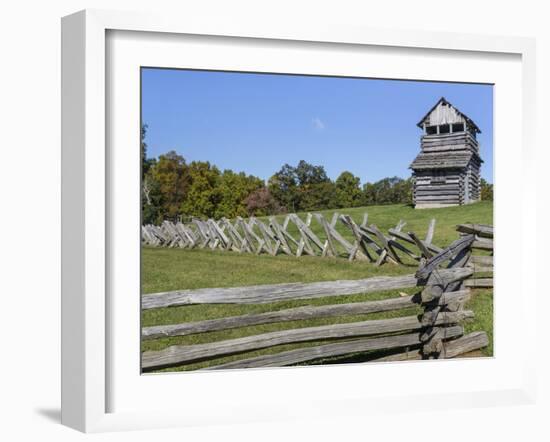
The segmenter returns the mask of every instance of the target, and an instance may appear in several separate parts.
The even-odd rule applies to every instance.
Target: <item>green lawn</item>
[[[277,256],[244,254],[223,251],[150,248],[142,248],[142,293],[211,287],[226,287],[289,282],[310,282],[326,280],[367,278],[374,276],[414,273],[417,265],[400,266],[392,264],[385,264],[379,267],[364,261],[349,261],[343,257],[327,258],[304,256],[297,258],[281,254]],[[492,202],[482,202],[467,206],[417,210],[405,205],[373,206],[364,208],[342,209],[337,212],[351,215],[357,223],[361,223],[365,210],[369,215],[369,224],[374,223],[383,231],[395,226],[400,219],[407,222],[403,232],[413,231],[421,237],[425,235],[430,218],[437,219],[433,243],[442,246],[447,245],[459,237],[454,227],[459,223],[475,223],[492,224]],[[400,296],[396,291],[375,293],[258,305],[194,305],[143,311],[142,326],[179,323],[303,306],[365,301]],[[142,342],[142,350],[157,350],[173,344],[196,344],[278,330],[414,314],[419,310],[412,309],[395,312],[260,325],[222,331]],[[490,346],[482,351],[483,355],[492,355],[492,290],[475,290],[474,295],[467,308],[474,310],[476,318],[465,326],[466,331],[483,330],[489,334]],[[307,345],[319,345],[320,340],[312,343],[279,346],[274,348],[216,359],[217,364],[241,358],[282,351]],[[329,359],[324,362],[362,361],[364,354]],[[210,364],[205,362],[168,369],[172,371],[201,368]],[[324,238],[320,225],[313,218],[312,230]],[[351,239],[349,231],[338,222],[339,232]],[[334,211],[323,211],[329,221]],[[416,289],[411,289],[404,292],[413,293]]]
[[[433,243],[444,247],[457,239],[456,224],[463,223],[493,224],[493,203],[486,201],[469,205],[435,209],[415,209],[409,205],[388,205],[341,209],[337,210],[338,213],[349,215],[360,225],[366,211],[369,216],[369,224],[374,224],[380,229],[386,232],[390,228],[394,228],[400,219],[406,222],[403,232],[413,231],[420,237],[424,237],[431,219],[436,218],[435,233]],[[350,231],[338,221],[337,230],[348,239],[353,238]],[[322,229],[314,218],[312,222],[312,230],[316,233],[324,236]],[[335,210],[317,211],[322,214],[330,221]],[[296,228],[291,224],[288,232],[298,233]],[[306,214],[299,214],[304,220]],[[279,216],[281,223],[285,216]]]

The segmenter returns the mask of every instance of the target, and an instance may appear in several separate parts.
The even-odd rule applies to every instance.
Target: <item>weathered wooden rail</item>
[[[208,361],[208,370],[219,369],[281,366],[320,361],[324,359],[361,353],[364,361],[388,361],[454,357],[489,345],[486,332],[476,332],[465,335],[461,323],[474,317],[474,312],[463,309],[471,294],[471,288],[480,286],[475,276],[479,266],[484,272],[492,268],[492,255],[472,255],[480,238],[492,239],[492,227],[473,225],[461,225],[456,228],[463,235],[448,247],[437,252],[430,246],[434,227],[423,241],[411,231],[406,236],[418,244],[421,259],[416,274],[392,277],[378,277],[359,280],[333,281],[304,284],[298,283],[210,289],[188,290],[142,295],[143,309],[163,308],[199,304],[258,304],[294,300],[313,299],[418,287],[419,292],[412,295],[400,295],[382,300],[289,308],[264,312],[175,324],[150,326],[142,328],[142,340],[148,340],[227,330],[250,326],[325,318],[334,318],[337,324],[300,327],[194,345],[173,345],[157,351],[142,352],[142,368],[145,372]],[[376,232],[376,228],[355,226],[357,246],[366,256],[377,251],[362,234]],[[343,317],[404,310],[405,316],[340,323]],[[267,349],[277,350],[280,345],[300,345],[299,348],[251,357],[247,357],[247,353]],[[218,358],[242,354],[240,359],[229,362],[218,362]],[[311,245],[313,236],[304,229],[303,243],[309,240]],[[265,232],[264,241],[271,235]],[[410,310],[422,313],[411,315]],[[289,246],[280,242],[280,248]],[[385,247],[386,254],[392,253]]]
[[[462,236],[469,235],[474,235],[474,241],[471,247],[473,252],[480,250],[484,251],[485,253],[490,252],[490,255],[481,255],[471,254],[467,262],[466,266],[474,270],[475,276],[465,282],[465,286],[473,288],[491,288],[493,287],[494,253],[494,231],[493,226],[489,225],[475,224],[461,224],[456,227]],[[479,274],[484,274],[480,278]]]
[[[308,306],[256,314],[252,314],[170,325],[153,326],[143,328],[142,333],[143,339],[153,339],[172,336],[181,336],[205,332],[225,330],[234,328],[278,322],[302,320],[351,315],[357,315],[399,310],[414,307],[420,304],[420,298],[417,294],[395,298],[382,300],[312,307]],[[452,297],[447,297],[446,301],[465,301],[469,295],[469,290],[454,291]]]
[[[222,288],[208,288],[192,290],[184,290],[142,295],[142,308],[146,309],[194,304],[258,304],[292,300],[320,298],[330,296],[340,296],[358,293],[369,293],[388,290],[393,290],[414,287],[418,285],[418,280],[414,274],[390,277],[384,276],[358,280],[343,280],[308,283],[288,283],[268,285]],[[473,269],[465,268],[453,268],[440,271],[444,276],[454,281],[461,280],[473,275]]]
[[[425,239],[420,238],[413,232],[403,232],[406,223],[401,220],[385,234],[375,225],[368,223],[368,213],[364,215],[363,221],[359,226],[350,216],[334,213],[330,222],[320,213],[306,215],[305,221],[295,214],[288,214],[281,223],[274,217],[269,217],[269,222],[265,222],[253,217],[248,220],[239,217],[233,222],[225,218],[218,221],[194,219],[190,224],[163,222],[161,226],[148,225],[142,226],[142,241],[145,245],[164,247],[199,248],[221,249],[242,253],[267,253],[274,256],[281,253],[298,257],[304,255],[327,257],[345,256],[350,260],[361,260],[371,262],[378,266],[386,262],[397,264],[420,262],[441,253],[443,249],[432,243],[435,229],[435,218],[430,221]],[[493,273],[493,226],[480,224],[459,224],[456,229],[462,237],[459,241],[469,241],[467,253],[459,255],[447,249],[447,256],[439,259],[445,260],[450,255],[456,256],[456,260],[463,260],[477,273]],[[483,277],[467,282],[472,287],[492,287],[492,278]],[[347,239],[335,228],[338,221],[348,229],[353,239]],[[154,304],[152,299],[161,299],[150,296],[143,305],[144,308],[153,308],[162,306]],[[181,293],[164,294],[165,298],[178,297],[182,299],[192,297],[192,292],[185,296]],[[314,219],[321,227],[323,234],[316,234],[311,227]],[[479,255],[470,256],[472,249],[491,253],[491,256]],[[294,226],[299,236],[288,231],[290,225]],[[211,297],[219,290],[209,289]],[[280,288],[266,288],[276,293]],[[197,292],[202,297],[204,292]],[[227,294],[224,290],[223,297]]]
[[[399,264],[405,259],[420,261],[424,249],[436,254],[442,249],[432,243],[436,220],[431,220],[425,239],[411,238],[410,234],[401,232],[407,223],[401,221],[385,235],[375,224],[369,224],[367,213],[359,226],[349,215],[334,213],[330,222],[320,213],[308,213],[304,220],[295,214],[287,214],[282,222],[271,216],[267,221],[252,217],[246,220],[238,216],[233,222],[223,217],[220,221],[211,219],[205,220],[195,219],[190,223],[164,221],[160,226],[144,225],[141,230],[143,244],[158,247],[198,248],[218,249],[240,253],[268,254],[272,255],[283,254],[299,257],[303,255],[327,257],[346,257],[350,260],[360,260],[369,261],[378,265],[388,262]],[[336,229],[338,222],[349,232],[345,235]],[[410,244],[419,247],[420,253],[411,248]],[[313,228],[313,221],[318,224],[316,229]]]

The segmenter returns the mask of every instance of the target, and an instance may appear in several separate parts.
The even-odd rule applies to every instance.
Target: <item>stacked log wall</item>
[[[481,164],[477,158],[473,158],[468,167],[470,168],[470,179],[469,183],[470,187],[470,197],[471,201],[479,201],[481,197],[481,185],[480,180],[481,182],[480,168]]]
[[[463,173],[456,169],[444,170],[443,176],[436,176],[433,170],[423,170],[415,172],[414,177],[414,191],[413,196],[415,204],[462,204],[464,180]],[[445,179],[441,183],[437,183],[438,179]]]
[[[472,152],[479,153],[479,143],[469,132],[458,132],[456,133],[430,135],[425,135],[421,137],[421,147],[423,152],[435,152],[446,151],[467,150],[471,150]]]
[[[450,159],[459,152],[472,152],[472,158],[467,165],[457,164],[457,168],[447,168],[417,169],[413,171],[413,204],[418,205],[461,205],[480,200],[480,170],[481,162],[479,156],[479,144],[473,135],[465,131],[461,132],[445,134],[425,135],[421,137],[421,148],[423,153],[439,154],[442,158]],[[466,201],[466,178],[469,170],[470,176],[468,183],[469,199]]]

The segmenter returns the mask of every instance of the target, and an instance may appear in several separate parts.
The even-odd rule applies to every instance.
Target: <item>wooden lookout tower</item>
[[[480,169],[482,160],[479,154],[479,145],[475,136],[481,132],[477,125],[467,116],[442,97],[421,120],[418,125],[423,131],[421,138],[421,151],[411,164],[413,183],[413,202],[416,208],[429,208],[468,204],[480,200]]]

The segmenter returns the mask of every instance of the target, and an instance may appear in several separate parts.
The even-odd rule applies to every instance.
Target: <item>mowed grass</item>
[[[230,251],[195,249],[190,250],[179,249],[142,248],[142,293],[153,293],[165,291],[214,287],[229,287],[292,282],[309,282],[345,279],[359,279],[374,276],[407,274],[414,271],[415,266],[384,265],[379,267],[364,261],[349,261],[344,257],[328,258],[308,256],[296,257],[281,254],[274,256],[264,254],[258,255],[246,253],[241,254]]]
[[[228,287],[291,282],[309,282],[348,279],[359,279],[386,275],[390,276],[413,273],[418,265],[411,261],[406,266],[387,264],[378,267],[366,261],[349,261],[343,257],[326,258],[306,256],[298,258],[281,254],[275,256],[220,251],[152,248],[144,247],[142,251],[142,293],[151,293],[175,290],[215,287]],[[385,233],[401,219],[407,222],[403,232],[412,231],[423,237],[432,218],[437,219],[433,243],[444,247],[458,238],[456,223],[477,223],[492,224],[492,204],[487,201],[466,206],[435,209],[416,210],[406,205],[372,206],[364,208],[340,209],[338,213],[349,215],[360,224],[366,211],[369,215],[369,224],[373,223]],[[142,326],[180,323],[304,306],[366,301],[400,296],[399,292],[414,293],[417,289],[394,291],[257,305],[195,305],[142,311]],[[419,314],[420,310],[412,308],[407,310],[366,315],[338,317],[270,324],[171,338],[143,341],[142,350],[159,350],[170,345],[189,345],[235,338],[273,331],[295,328]],[[486,356],[492,355],[492,290],[474,290],[474,294],[467,307],[475,312],[476,318],[465,325],[466,332],[484,329],[489,335],[490,345],[481,352]],[[192,370],[235,360],[312,345],[319,345],[322,341],[287,345],[220,358],[214,360],[167,369],[167,371]],[[358,362],[373,355],[359,354],[323,360],[314,363]],[[324,234],[314,217],[311,226],[312,230],[324,239]],[[337,228],[341,234],[351,240],[351,233],[339,222]],[[323,211],[324,216],[330,220],[334,211]],[[298,236],[291,225],[288,230]]]
[[[427,231],[429,223],[432,218],[436,219],[435,235],[433,240],[434,244],[442,246],[448,245],[457,238],[456,224],[469,223],[492,224],[493,220],[493,202],[485,201],[469,205],[432,209],[415,209],[409,205],[385,205],[322,211],[314,212],[323,214],[327,220],[330,220],[334,212],[351,216],[356,223],[360,224],[366,212],[369,216],[368,220],[369,224],[373,224],[386,233],[388,229],[396,226],[399,220],[403,220],[407,223],[403,229],[404,232],[413,231],[420,237],[424,237]],[[336,229],[347,238],[352,239],[350,230],[338,222]],[[312,230],[316,233],[324,236],[322,229],[313,218],[312,223]],[[288,231],[298,232],[292,224]],[[280,222],[284,219],[284,215],[276,217]],[[304,220],[306,214],[299,214]]]

